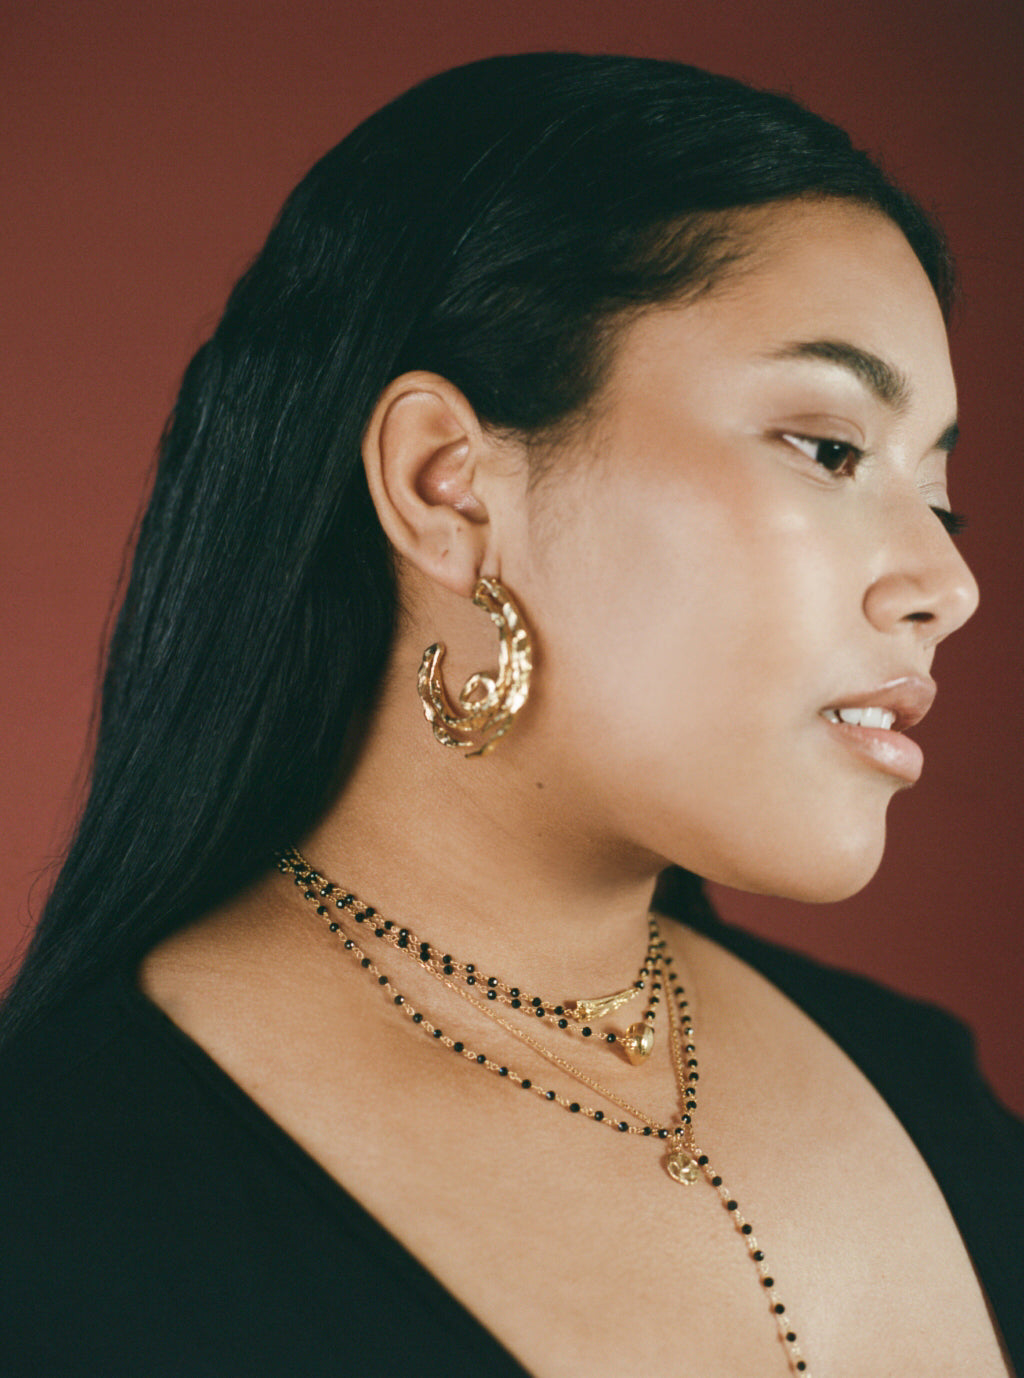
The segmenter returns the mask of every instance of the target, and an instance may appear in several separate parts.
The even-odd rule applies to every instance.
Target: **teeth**
[[[871,706],[863,708],[826,709],[824,715],[830,722],[838,722],[872,728],[892,729],[897,716],[894,712],[878,707]]]

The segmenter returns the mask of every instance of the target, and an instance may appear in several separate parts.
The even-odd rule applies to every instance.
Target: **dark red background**
[[[954,461],[954,504],[972,518],[963,546],[983,586],[982,612],[939,656],[940,701],[919,734],[929,756],[922,785],[893,804],[890,850],[878,879],[857,899],[823,909],[721,893],[722,910],[750,926],[943,1003],[974,1023],[984,1065],[1003,1096],[1024,1111],[1020,1026],[1024,978],[1019,910],[1024,874],[1020,799],[1022,687],[1021,524],[1024,506],[1024,389],[1020,377],[1022,187],[1024,183],[1024,10],[1017,0],[774,0],[607,0],[488,3],[484,0],[281,0],[174,0],[150,7],[123,0],[39,0],[6,8],[0,22],[6,173],[2,258],[6,342],[0,360],[5,408],[2,522],[4,711],[0,845],[0,965],[14,953],[39,906],[74,809],[104,622],[128,531],[146,490],[151,453],[186,359],[215,321],[230,285],[258,247],[284,195],[314,159],[381,102],[433,70],[494,52],[558,47],[675,57],[790,92],[847,127],[926,202],[940,209],[961,263],[967,297],[954,336],[965,437]]]

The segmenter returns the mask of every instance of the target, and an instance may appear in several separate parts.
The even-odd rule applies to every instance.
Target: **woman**
[[[3,1253],[6,1349],[21,1373],[742,1374],[1006,1374],[1020,1357],[1021,1131],[977,1083],[962,1030],[944,1016],[728,931],[706,911],[696,877],[821,902],[857,891],[878,866],[889,798],[919,775],[921,752],[902,732],[928,711],[934,647],[973,613],[977,589],[955,546],[945,478],[956,410],[944,325],[953,278],[938,232],[839,131],[789,102],[686,67],[631,59],[546,55],[490,60],[432,79],[371,118],[310,172],[185,376],[111,651],[90,801],[6,1013],[4,1173],[14,1202]]]

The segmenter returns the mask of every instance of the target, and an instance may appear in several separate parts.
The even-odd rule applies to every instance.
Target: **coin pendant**
[[[673,1179],[681,1184],[690,1185],[696,1182],[700,1174],[698,1166],[692,1157],[685,1152],[677,1150],[671,1153],[667,1159],[666,1166],[668,1173]]]

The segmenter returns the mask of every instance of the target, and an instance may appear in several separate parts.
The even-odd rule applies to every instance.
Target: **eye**
[[[967,525],[967,517],[940,507],[932,506],[932,510],[950,535],[955,536],[961,533]]]
[[[793,433],[784,433],[782,438],[814,462],[821,465],[830,472],[843,476],[852,476],[857,465],[863,456],[863,451],[852,443],[833,439],[798,435]]]

